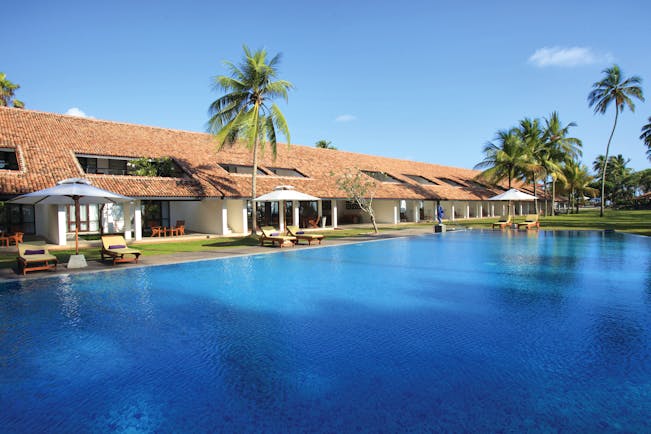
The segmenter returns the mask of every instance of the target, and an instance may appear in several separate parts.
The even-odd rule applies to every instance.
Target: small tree
[[[173,161],[170,157],[163,157],[159,158],[141,158],[132,160],[128,162],[128,169],[130,173],[137,176],[166,177],[171,177],[176,175],[177,173],[176,167]]]
[[[337,149],[334,145],[333,146],[331,141],[324,140],[320,140],[315,143],[315,147],[323,149],[328,149],[337,150]]]
[[[354,201],[360,208],[364,212],[370,216],[375,235],[379,233],[372,205],[374,195],[377,187],[377,183],[359,170],[356,168],[351,170],[347,170],[344,174],[339,177],[336,182],[338,187],[345,192],[349,200]],[[330,176],[335,176],[332,172]]]

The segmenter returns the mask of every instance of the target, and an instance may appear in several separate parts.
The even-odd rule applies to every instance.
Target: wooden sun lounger
[[[510,215],[506,216],[501,216],[500,219],[492,224],[492,229],[494,229],[497,227],[501,228],[499,229],[504,229],[509,227],[510,226],[512,222],[511,217]]]
[[[539,219],[537,214],[530,214],[525,217],[525,221],[521,223],[518,224],[518,229],[530,229],[534,228],[539,229],[540,225]]]
[[[320,234],[316,234],[306,233],[300,230],[298,226],[287,226],[287,234],[297,238],[297,244],[302,240],[307,241],[309,246],[314,242],[318,242],[320,245],[324,235]]]
[[[113,264],[127,262],[133,262],[137,263],[138,259],[141,254],[139,250],[127,247],[125,237],[119,235],[102,236],[102,242],[101,257],[103,261],[106,255],[113,260]]]
[[[59,260],[53,255],[50,255],[46,245],[38,245],[18,243],[18,255],[17,260],[19,268],[23,275],[25,275],[27,271],[50,270],[50,269],[55,270]]]
[[[272,246],[277,243],[281,247],[293,247],[296,242],[298,241],[296,237],[292,236],[283,235],[278,231],[274,228],[270,226],[264,226],[260,228],[262,234],[260,236],[260,245],[263,246],[265,242],[271,242]]]

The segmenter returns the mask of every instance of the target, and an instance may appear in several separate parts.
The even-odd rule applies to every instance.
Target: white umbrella
[[[295,187],[288,185],[281,185],[274,188],[272,192],[264,194],[254,199],[256,202],[279,202],[279,221],[280,229],[283,230],[283,225],[284,217],[280,218],[284,215],[284,201],[317,201],[321,200],[320,198],[303,193],[296,190]]]
[[[511,201],[531,201],[537,199],[537,197],[520,191],[514,188],[512,188],[507,191],[490,198],[487,200],[498,201],[509,201],[509,216],[511,212]]]
[[[19,196],[9,201],[9,202],[21,204],[44,204],[75,205],[75,242],[76,254],[78,254],[78,238],[80,221],[79,212],[79,204],[119,203],[126,202],[133,200],[131,198],[92,186],[87,179],[79,178],[70,178],[58,182],[56,186]]]
[[[322,199],[298,191],[292,186],[286,185],[282,185],[274,188],[272,192],[264,194],[255,199],[255,201],[260,202],[290,201],[318,201]]]

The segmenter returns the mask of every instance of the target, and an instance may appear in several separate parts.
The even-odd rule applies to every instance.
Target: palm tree
[[[603,218],[605,202],[604,197],[606,171],[609,149],[617,123],[619,112],[623,112],[626,105],[633,113],[635,106],[631,98],[634,97],[641,101],[644,101],[643,93],[640,86],[642,79],[636,75],[626,79],[623,79],[621,71],[618,65],[615,65],[602,71],[606,75],[603,79],[593,84],[593,89],[588,96],[589,107],[595,106],[594,112],[604,114],[611,103],[615,102],[615,117],[613,127],[606,147],[605,160],[606,163],[603,168],[601,176],[602,176],[600,215]]]
[[[551,163],[545,144],[543,136],[543,131],[540,127],[540,123],[539,119],[524,118],[520,121],[519,130],[519,134],[522,142],[525,147],[530,158],[529,171],[526,175],[526,179],[532,183],[533,189],[533,195],[536,197],[537,181],[545,170]],[[536,215],[538,212],[538,201],[534,200]]]
[[[552,178],[552,215],[554,211],[554,203],[556,195],[556,182],[563,177],[561,163],[579,158],[582,154],[581,148],[583,143],[578,138],[568,137],[570,128],[576,126],[576,123],[571,122],[564,127],[559,118],[558,113],[554,110],[545,121],[545,126],[543,138],[544,141],[549,163],[545,168],[547,172],[547,176]]]
[[[21,101],[14,98],[15,91],[20,88],[20,85],[12,83],[11,81],[7,79],[5,73],[0,73],[0,106],[8,107],[11,106],[15,108],[24,108],[24,103]]]
[[[642,127],[642,134],[640,135],[640,139],[643,140],[644,144],[647,146],[647,150],[646,154],[648,159],[651,160],[651,117],[648,118],[648,123]]]
[[[316,142],[315,145],[316,148],[327,149],[337,150],[338,149],[334,146],[333,146],[331,141],[324,140],[320,140]]]
[[[233,145],[240,138],[253,153],[253,162],[251,192],[252,210],[252,233],[256,234],[257,226],[256,187],[256,177],[258,169],[258,152],[264,150],[265,139],[271,147],[274,159],[277,152],[277,130],[290,142],[290,133],[284,116],[276,104],[271,101],[282,96],[287,102],[288,92],[293,86],[290,82],[283,80],[276,80],[280,53],[267,62],[267,53],[264,49],[252,52],[244,45],[244,56],[239,66],[229,62],[224,62],[231,76],[216,76],[215,81],[215,88],[226,93],[210,105],[209,131],[216,135],[219,150],[225,145]]]
[[[564,180],[562,183],[567,191],[570,202],[570,207],[576,207],[576,213],[579,213],[577,198],[582,197],[587,193],[592,194],[597,191],[588,185],[595,179],[589,174],[587,167],[573,160],[567,160],[563,167],[563,175]]]
[[[485,169],[478,177],[492,183],[496,184],[506,179],[508,180],[508,188],[511,188],[513,180],[523,178],[530,170],[530,161],[525,147],[522,142],[517,128],[513,128],[509,130],[501,130],[497,132],[494,142],[488,142],[484,147],[483,152],[485,156],[483,160],[475,166],[475,169]]]

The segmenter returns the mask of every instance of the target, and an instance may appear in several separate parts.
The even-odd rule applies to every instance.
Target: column
[[[483,218],[483,205],[480,203],[479,202],[478,209],[478,218]]]
[[[225,198],[222,198],[221,201],[221,222],[220,220],[221,226],[220,224],[221,235],[225,235],[229,233],[228,226],[228,211],[227,202]]]
[[[122,207],[122,213],[124,221],[124,236],[127,241],[132,240],[132,236],[131,213],[131,202],[126,202],[121,205]]]
[[[521,202],[520,201],[519,208],[520,212],[519,215],[523,215],[523,206]]]
[[[453,202],[452,201],[451,208],[451,212],[450,219],[451,221],[455,221],[455,207]]]
[[[494,204],[491,204],[490,212],[490,216],[493,217],[495,217],[495,208]]]
[[[400,201],[398,201],[397,204],[394,204],[393,209],[393,224],[398,224],[400,221]]]
[[[299,214],[300,209],[299,206],[299,201],[294,200],[293,202],[292,200],[292,207],[293,225],[299,227],[300,227]]]
[[[469,219],[470,217],[470,206],[467,202],[466,205],[465,210],[465,214],[464,218],[466,219]]]
[[[332,223],[332,227],[334,228],[337,227],[338,222],[337,213],[337,201],[335,200],[331,200]]]
[[[282,234],[285,230],[285,202],[283,201],[279,201],[278,207],[279,217],[279,230]]]
[[[320,219],[321,227],[324,227],[323,217],[322,202],[320,199],[318,202],[317,200],[317,215],[322,218]]]
[[[242,233],[248,233],[248,209],[247,204],[248,206],[248,201],[243,199],[242,204],[243,202],[242,211]]]
[[[67,228],[66,209],[66,205],[59,205],[57,211],[57,225],[58,241],[58,245],[65,246],[67,243]]]
[[[414,201],[413,208],[413,214],[414,218],[413,221],[417,223],[420,221],[420,208],[419,201]]]
[[[138,241],[142,239],[142,224],[141,219],[142,221],[141,208],[141,203],[139,200],[135,202],[134,213],[134,220],[135,240]]]

